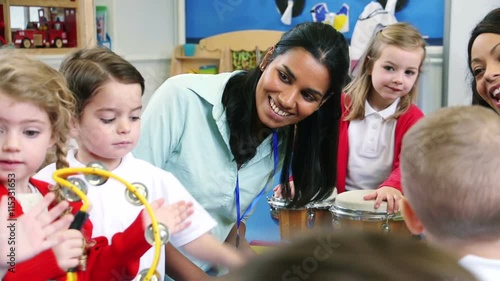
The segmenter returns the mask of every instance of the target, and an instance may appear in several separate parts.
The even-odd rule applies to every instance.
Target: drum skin
[[[374,200],[363,200],[364,196],[373,192],[373,190],[356,190],[352,191],[347,191],[337,195],[335,202],[330,209],[332,216],[334,229],[354,229],[364,231],[379,231],[409,236],[411,235],[400,213],[392,214],[387,214],[387,202],[383,202],[378,209],[374,209]]]

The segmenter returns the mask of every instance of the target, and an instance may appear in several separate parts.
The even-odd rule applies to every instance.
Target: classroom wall
[[[168,78],[170,71],[170,59],[152,59],[144,58],[133,57],[126,59],[135,66],[145,79],[145,91],[142,98],[143,108],[145,108],[148,103],[151,96],[158,87]],[[62,60],[63,56],[39,56],[38,58],[45,62],[54,68],[58,70]],[[124,57],[127,58],[126,54]]]
[[[139,1],[133,0],[94,0],[96,6],[103,5],[108,7],[110,34],[113,43],[112,48],[114,51],[131,59],[143,60],[160,59],[169,59],[174,48],[178,41],[177,36],[177,28],[175,23],[177,16],[177,0],[143,0]]]
[[[304,8],[301,14],[293,18],[291,25],[285,25],[280,21],[281,15],[278,11],[276,1],[262,0],[247,1],[239,0],[216,0],[212,1],[200,0],[185,0],[186,6],[186,38],[188,42],[197,42],[199,39],[221,33],[239,30],[256,29],[266,29],[286,31],[298,23],[312,21],[311,8],[317,3],[325,3],[329,12],[337,12],[343,3],[349,5],[349,31],[344,34],[350,40],[357,20],[364,8],[372,0],[304,0]],[[409,22],[418,28],[423,35],[428,37],[430,42],[434,45],[442,45],[444,12],[444,0],[408,0],[406,7],[395,14],[399,21]]]

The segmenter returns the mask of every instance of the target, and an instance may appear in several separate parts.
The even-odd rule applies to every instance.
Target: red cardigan
[[[400,167],[400,155],[402,144],[402,140],[404,135],[418,120],[424,116],[420,109],[412,103],[409,109],[398,118],[395,129],[395,137],[394,154],[392,171],[388,178],[383,182],[381,183],[379,187],[386,186],[394,187],[402,192]],[[348,112],[345,108],[344,103],[345,95],[343,95],[341,104],[342,110],[342,115],[339,126],[339,139],[337,165],[337,192],[340,193],[345,191],[346,179],[348,162],[349,146],[348,133],[349,121],[344,121],[344,117],[347,116]]]
[[[82,233],[87,241],[92,241],[92,246],[88,249],[87,266],[86,271],[78,271],[78,281],[98,281],[121,280],[131,280],[138,272],[140,258],[151,246],[145,239],[141,213],[137,218],[124,232],[115,234],[110,245],[105,237],[96,237],[92,238],[92,231],[93,227],[91,221],[87,220],[82,229]],[[7,281],[21,280],[40,281],[44,281],[52,279],[61,280],[66,280],[66,272],[60,269],[53,251],[50,249],[41,253],[29,260],[15,264],[15,273],[8,272],[2,280]],[[30,179],[30,183],[38,189],[43,196],[49,192],[49,184],[35,179]],[[22,207],[16,199],[15,204],[15,218],[23,214]],[[70,203],[73,214],[81,208],[81,202]],[[0,184],[0,198],[8,195],[8,189]]]

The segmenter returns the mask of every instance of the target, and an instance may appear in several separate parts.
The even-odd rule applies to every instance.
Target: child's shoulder
[[[396,130],[402,130],[402,132],[406,132],[407,130],[425,116],[424,115],[423,113],[415,104],[411,104],[408,109],[408,110],[398,117],[398,121]]]
[[[423,112],[422,111],[416,104],[412,103],[409,108],[408,112],[412,112],[414,114],[418,114],[423,116]]]
[[[402,114],[399,119],[416,120],[420,119],[420,118],[424,117],[424,114],[418,106],[412,103],[409,107],[407,111]]]
[[[56,165],[57,164],[53,163],[46,166],[37,172],[33,177],[34,179],[45,182],[53,182],[52,177],[52,175],[56,169]]]
[[[42,180],[34,178],[30,178],[30,183],[39,190],[42,195],[44,195],[50,192],[50,183],[44,180]]]

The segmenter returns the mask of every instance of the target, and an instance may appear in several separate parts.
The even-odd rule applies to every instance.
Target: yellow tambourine
[[[53,179],[62,187],[67,189],[62,191],[67,200],[72,202],[82,200],[83,202],[82,206],[76,215],[74,220],[69,229],[76,229],[80,230],[88,217],[88,211],[90,203],[86,195],[86,185],[84,181],[78,178],[67,179],[67,177],[79,174],[83,174],[88,182],[93,185],[99,185],[103,184],[110,178],[117,180],[126,186],[126,198],[131,204],[138,205],[144,205],[146,210],[151,218],[151,224],[146,230],[145,236],[147,241],[156,248],[153,261],[151,268],[142,270],[138,275],[140,281],[148,281],[163,280],[156,270],[159,260],[161,247],[168,242],[170,234],[167,227],[161,223],[158,222],[150,206],[145,197],[147,197],[147,189],[143,184],[139,183],[131,184],[121,178],[106,170],[103,165],[98,162],[92,162],[83,168],[65,168],[56,170],[53,174]],[[77,281],[76,268],[68,270],[67,277],[68,281]]]

